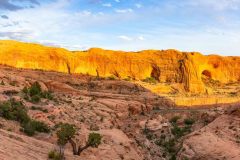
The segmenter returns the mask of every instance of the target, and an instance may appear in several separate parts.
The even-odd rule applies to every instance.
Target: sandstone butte
[[[161,82],[178,83],[182,85],[186,92],[195,93],[209,93],[208,89],[204,84],[202,80],[202,75],[206,76],[212,79],[223,83],[238,82],[240,81],[240,57],[223,57],[215,55],[211,55],[205,56],[197,52],[182,52],[175,50],[147,50],[136,52],[129,52],[106,50],[98,48],[93,48],[86,51],[76,51],[72,52],[61,48],[48,47],[37,44],[25,43],[7,40],[0,40],[0,64],[6,65],[18,68],[35,69],[39,69],[49,71],[63,72],[72,74],[77,73],[87,74],[95,76],[108,77],[113,75],[122,78],[130,78],[138,80],[144,79],[148,77],[152,77]]]

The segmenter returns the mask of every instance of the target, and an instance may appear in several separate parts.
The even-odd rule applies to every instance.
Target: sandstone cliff
[[[194,93],[207,93],[210,91],[203,82],[202,77],[208,78],[212,80],[221,82],[223,83],[236,82],[240,81],[240,72],[239,68],[240,64],[240,57],[222,57],[213,55],[205,56],[199,53],[192,52],[190,53],[173,50],[148,50],[137,52],[129,52],[105,50],[97,48],[94,48],[87,51],[83,51],[71,52],[67,50],[59,48],[46,47],[41,45],[4,40],[0,42],[0,64],[3,64],[19,68],[23,68],[49,70],[68,73],[81,73],[104,77],[115,76],[121,78],[130,78],[138,80],[147,78],[148,77],[152,77],[161,82],[178,83],[182,84],[187,92]]]

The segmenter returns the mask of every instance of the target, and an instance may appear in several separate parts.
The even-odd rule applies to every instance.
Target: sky
[[[240,56],[240,0],[0,0],[0,39],[10,39],[22,41],[38,43],[50,46],[54,46],[66,48],[70,50],[85,50],[94,47],[98,47],[108,49],[134,51],[149,49],[176,49],[182,51],[197,51],[206,54],[218,54],[228,56]]]

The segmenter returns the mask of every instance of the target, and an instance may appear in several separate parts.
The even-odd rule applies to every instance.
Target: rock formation
[[[234,110],[229,114],[224,114],[220,116],[211,123],[203,128],[188,135],[184,141],[182,150],[179,153],[179,159],[189,159],[193,160],[198,159],[198,160],[209,159],[219,159],[238,160],[240,157],[239,133],[240,115],[240,108]]]
[[[78,144],[85,144],[89,133],[96,132],[102,134],[102,142],[98,148],[87,148],[80,156],[74,156],[70,144],[65,145],[65,158],[71,160],[77,159],[92,160],[112,160],[118,159],[131,160],[135,159],[142,160],[163,160],[172,158],[181,159],[239,159],[240,143],[240,137],[239,133],[240,127],[240,117],[239,103],[235,104],[217,105],[217,108],[204,108],[207,106],[200,106],[203,108],[179,108],[169,98],[155,94],[141,85],[124,80],[101,78],[86,75],[74,74],[67,74],[56,72],[26,69],[19,69],[0,65],[0,104],[13,99],[22,102],[26,109],[29,116],[33,119],[47,124],[51,128],[51,133],[41,133],[37,132],[31,137],[27,136],[22,125],[17,121],[7,119],[3,114],[6,109],[6,105],[1,105],[0,122],[0,159],[9,160],[15,159],[24,160],[29,160],[36,159],[43,160],[47,159],[52,150],[58,151],[57,140],[57,126],[62,123],[67,123],[72,124],[76,127],[77,133],[74,139]],[[48,96],[42,96],[43,92],[39,93],[40,98],[39,102],[33,100],[25,89],[30,87],[37,82],[43,91],[50,91],[43,94]],[[159,71],[155,65],[155,71]],[[160,72],[160,76],[164,73]]]
[[[42,46],[42,45],[3,40],[4,41],[0,41],[0,64],[8,65],[19,68],[23,68],[47,70],[69,73],[80,73],[103,77],[115,76],[121,78],[130,78],[138,80],[144,79],[148,77],[151,77],[161,82],[178,83],[182,84],[186,91],[192,93],[206,93],[210,92],[209,88],[203,82],[202,77],[207,78],[224,83],[235,82],[240,81],[240,72],[239,68],[240,64],[240,57],[223,57],[214,55],[206,56],[199,53],[191,52],[181,52],[174,50],[148,50],[137,52],[129,52],[105,50],[97,48],[93,48],[86,51],[79,51],[73,52],[60,48],[55,48]]]

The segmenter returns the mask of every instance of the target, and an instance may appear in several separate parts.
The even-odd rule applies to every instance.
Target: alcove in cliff
[[[201,77],[202,81],[205,85],[206,86],[212,86],[212,81],[213,83],[212,78],[212,73],[210,71],[206,70],[205,69],[202,73]]]
[[[157,65],[152,64],[152,66],[151,77],[158,81],[160,81],[161,70],[160,69]]]
[[[212,77],[212,75],[210,71],[206,70],[205,69],[202,73],[202,78],[204,78],[211,79]]]

